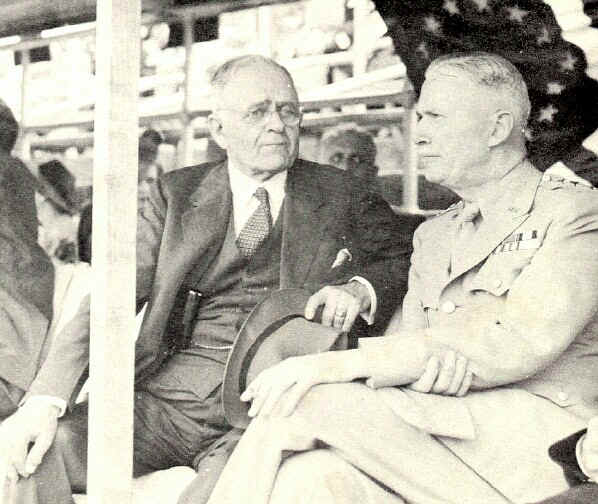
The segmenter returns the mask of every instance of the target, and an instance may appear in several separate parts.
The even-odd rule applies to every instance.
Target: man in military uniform
[[[546,450],[554,442],[584,427],[588,419],[598,413],[598,289],[595,282],[598,277],[598,194],[590,188],[541,175],[526,158],[525,130],[531,106],[525,84],[517,69],[503,58],[485,53],[445,56],[429,65],[417,107],[418,118],[416,140],[422,171],[428,180],[450,187],[463,201],[422,224],[415,233],[408,292],[404,300],[400,326],[381,338],[362,340],[358,349],[289,359],[261,373],[248,388],[243,397],[253,402],[250,414],[257,417],[249,427],[211,496],[211,503],[238,502],[241,496],[252,494],[254,502],[403,502],[397,495],[411,503],[521,503],[537,501],[568,488],[559,466],[550,460]],[[290,450],[301,453],[284,457]]]

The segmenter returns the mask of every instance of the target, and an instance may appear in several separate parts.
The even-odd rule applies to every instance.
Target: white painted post
[[[26,48],[21,50],[21,68],[22,72],[21,81],[20,118],[20,127],[21,133],[19,141],[18,150],[20,153],[20,158],[24,161],[31,161],[31,151],[26,130],[28,119],[27,113],[28,93],[30,66],[30,56],[29,49]]]
[[[183,16],[185,56],[185,75],[182,119],[183,124],[182,139],[182,148],[179,159],[179,167],[193,165],[194,141],[194,131],[189,113],[191,109],[191,79],[194,71],[192,54],[193,38],[193,31],[195,18],[190,12]]]
[[[401,206],[404,211],[411,213],[419,213],[418,196],[418,177],[417,154],[414,143],[415,139],[416,114],[415,109],[415,95],[410,82],[406,80],[405,87],[405,91],[411,91],[411,95],[405,106],[405,111],[403,121],[403,125],[405,152],[405,158],[404,169],[402,177],[403,187],[403,198]]]
[[[138,92],[140,45],[140,0],[97,0],[96,58],[96,93],[93,182],[93,293],[91,305],[91,330],[88,480],[88,503],[93,504],[126,504],[131,502],[133,426],[134,339],[136,222],[138,150]]]

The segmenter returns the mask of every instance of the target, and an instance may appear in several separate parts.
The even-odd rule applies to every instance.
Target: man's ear
[[[223,126],[219,118],[218,118],[213,114],[209,115],[207,120],[208,124],[208,127],[212,137],[219,147],[225,150],[227,148],[225,136],[223,132]]]
[[[514,119],[512,113],[505,110],[499,110],[491,116],[492,123],[488,143],[488,147],[493,147],[502,143],[510,136],[514,126]]]

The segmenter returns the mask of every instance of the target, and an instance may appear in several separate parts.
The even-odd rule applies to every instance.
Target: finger
[[[321,289],[309,298],[305,308],[305,319],[311,320],[314,318],[318,308],[325,302],[326,295],[324,289]]]
[[[256,392],[248,412],[248,416],[253,417],[257,416],[260,413],[262,406],[266,399],[270,391],[269,388],[263,387],[260,391]]]
[[[441,364],[440,372],[436,381],[432,388],[433,393],[444,394],[448,388],[454,375],[456,363],[456,355],[454,351],[451,350],[446,352]]]
[[[447,395],[455,395],[459,390],[464,379],[467,369],[467,365],[468,361],[465,357],[460,355],[456,360],[455,370],[453,378],[446,392]]]
[[[26,473],[25,468],[25,461],[27,453],[27,446],[21,443],[18,445],[12,447],[10,459],[13,466],[20,475],[25,476]]]
[[[322,319],[321,324],[327,326],[333,326],[335,313],[336,313],[337,301],[336,297],[332,295],[327,296],[322,314]]]
[[[53,435],[45,433],[38,437],[28,454],[25,461],[25,474],[27,477],[35,472],[35,471],[41,462],[45,454],[52,444],[53,439]]]
[[[342,332],[348,333],[351,329],[356,319],[359,314],[359,307],[358,303],[352,303],[348,308],[344,321],[342,328]]]
[[[289,382],[287,383],[278,385],[278,386],[271,388],[260,410],[259,414],[265,416],[270,416],[281,399],[281,398],[285,393],[295,382]]]
[[[425,368],[424,372],[417,381],[413,382],[410,386],[411,389],[420,392],[424,393],[428,393],[431,391],[432,387],[436,380],[440,369],[440,364],[439,360],[436,356],[432,356],[428,361]]]
[[[311,383],[297,383],[293,388],[289,390],[289,391],[284,398],[283,404],[281,406],[281,416],[288,416],[292,414],[301,400],[310,389],[314,385]]]
[[[260,383],[259,379],[261,375],[258,375],[250,384],[246,389],[240,396],[240,400],[244,402],[250,402],[255,398],[260,387]]]
[[[473,373],[472,371],[468,369],[465,374],[465,376],[462,383],[460,388],[459,389],[456,394],[457,397],[461,397],[465,396],[468,392],[471,386],[473,377]]]

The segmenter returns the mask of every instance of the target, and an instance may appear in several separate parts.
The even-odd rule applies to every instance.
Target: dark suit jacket
[[[598,485],[592,482],[588,482],[588,479],[579,467],[576,456],[576,446],[579,439],[585,434],[586,430],[582,430],[552,445],[549,450],[549,454],[552,459],[563,467],[565,476],[572,488],[565,492],[544,501],[539,504],[595,504],[598,500]]]
[[[0,329],[2,341],[0,348],[0,377],[23,390],[27,389],[36,373],[44,350],[47,328],[52,315],[52,303],[54,274],[52,265],[48,257],[37,243],[37,220],[34,196],[35,179],[21,161],[0,151]]]
[[[324,284],[343,283],[356,274],[370,281],[377,294],[378,303],[377,322],[383,324],[387,321],[406,291],[406,279],[411,248],[411,233],[402,229],[403,221],[395,215],[383,200],[366,192],[346,172],[330,167],[298,160],[288,172],[285,202],[281,216],[283,220],[283,238],[280,275],[280,288],[302,287],[314,292]],[[152,374],[177,346],[176,325],[171,316],[180,288],[187,274],[195,268],[205,272],[222,245],[232,209],[232,197],[226,164],[219,162],[185,168],[163,175],[152,189],[150,201],[139,218],[137,252],[137,297],[139,304],[149,301],[136,347],[136,377],[138,381]],[[49,377],[64,376],[65,363],[48,362],[44,366],[45,386],[36,390],[41,393],[61,393],[66,399],[75,385],[76,370],[81,375],[87,363],[87,335],[79,335],[79,348],[84,349],[75,356],[72,343],[69,351],[73,357],[67,378],[60,383]],[[331,268],[338,252],[344,248],[351,250],[353,260],[338,268]],[[76,338],[61,334],[61,341],[72,341]]]

